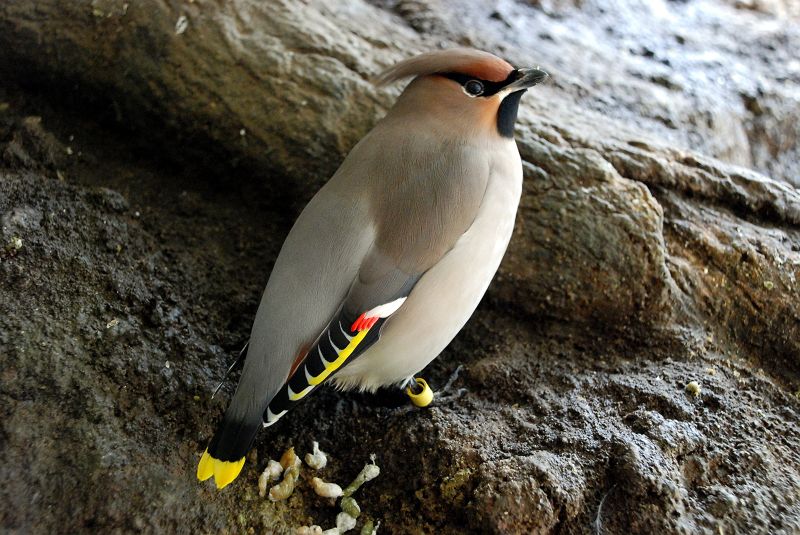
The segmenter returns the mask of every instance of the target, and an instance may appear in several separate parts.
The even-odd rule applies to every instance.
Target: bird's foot
[[[420,408],[428,406],[432,401],[434,397],[434,393],[428,384],[424,379],[412,377],[405,391],[413,404]]]
[[[439,403],[448,403],[460,398],[467,391],[465,388],[453,389],[453,385],[462,369],[463,365],[459,365],[451,375],[442,389],[435,393],[424,379],[411,376],[406,384],[405,391],[413,404],[418,407],[425,407],[431,404],[435,400]]]
[[[436,393],[436,397],[437,403],[448,403],[456,400],[462,397],[467,392],[466,388],[453,389],[453,386],[463,368],[463,365],[459,365],[450,376],[442,389]]]

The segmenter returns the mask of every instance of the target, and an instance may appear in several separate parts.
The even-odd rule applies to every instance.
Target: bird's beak
[[[530,88],[542,82],[549,77],[548,73],[538,68],[521,68],[516,70],[516,79],[505,87],[503,91],[505,93],[510,93]]]

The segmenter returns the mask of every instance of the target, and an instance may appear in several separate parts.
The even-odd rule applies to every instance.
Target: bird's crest
[[[404,60],[380,74],[375,80],[375,85],[382,86],[413,76],[418,76],[439,73],[458,73],[473,76],[478,79],[497,82],[505,80],[514,68],[506,61],[490,53],[468,48],[456,48],[426,53]]]

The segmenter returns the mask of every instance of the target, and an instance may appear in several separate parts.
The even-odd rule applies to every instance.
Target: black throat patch
[[[498,133],[503,137],[510,138],[514,138],[514,129],[520,102],[522,96],[526,90],[520,90],[506,96],[500,104],[497,116],[497,125]]]

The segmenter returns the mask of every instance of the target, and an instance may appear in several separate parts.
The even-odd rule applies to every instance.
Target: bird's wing
[[[441,145],[432,150],[414,154],[412,150],[406,150],[406,157],[412,157],[414,165],[390,165],[382,170],[388,185],[386,191],[372,193],[368,196],[371,220],[375,222],[374,240],[361,263],[345,298],[305,355],[294,363],[288,380],[272,399],[264,415],[264,423],[270,425],[291,408],[293,402],[302,399],[341,368],[368,349],[379,337],[383,321],[400,308],[421,276],[447,253],[472,223],[484,193],[489,170],[480,158],[470,159],[472,152],[463,147],[458,154],[441,153]],[[457,173],[458,179],[453,179],[453,173]],[[391,176],[399,172],[404,176]]]
[[[289,233],[273,269],[255,319],[241,379],[224,420],[251,424],[265,413],[263,409],[275,399],[274,415],[286,410],[277,400],[291,397],[288,386],[296,395],[312,384],[298,390],[301,374],[294,373],[304,358],[313,358],[314,348],[320,353],[317,342],[339,336],[338,321],[352,326],[359,317],[379,322],[387,307],[407,296],[420,276],[443,257],[470,226],[483,199],[490,170],[485,151],[464,144],[444,142],[433,133],[403,134],[403,127],[391,124],[377,127],[354,148],[333,177],[308,204]],[[346,360],[329,354],[320,356],[341,366]],[[321,369],[309,361],[310,377]],[[364,351],[371,341],[367,339],[359,351]],[[342,349],[341,343],[327,349]],[[364,338],[354,338],[359,345]]]
[[[288,235],[275,262],[253,323],[247,355],[239,383],[224,419],[228,421],[259,422],[265,407],[286,381],[298,356],[302,356],[316,340],[340,308],[350,289],[364,258],[374,241],[374,230],[363,202],[356,193],[340,187],[332,180],[317,193],[300,215]]]
[[[348,361],[377,340],[382,322],[412,289],[418,278],[445,255],[473,222],[485,192],[489,171],[484,152],[473,147],[444,145],[436,136],[425,138],[424,132],[403,137],[401,128],[389,129],[377,127],[353,149],[334,176],[307,205],[290,232],[275,263],[257,313],[242,374],[233,399],[197,470],[200,480],[214,475],[217,484],[223,486],[235,478],[261,424],[270,424]]]
[[[296,360],[285,383],[271,400],[263,416],[263,424],[271,425],[290,409],[293,403],[302,399],[333,375],[339,369],[365,351],[378,340],[383,321],[400,308],[422,273],[407,273],[400,269],[383,254],[374,249],[367,257],[347,296],[334,316],[307,352]]]

